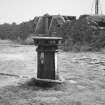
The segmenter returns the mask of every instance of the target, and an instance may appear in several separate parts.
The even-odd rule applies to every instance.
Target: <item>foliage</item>
[[[54,36],[58,36],[63,37],[64,41],[65,39],[64,47],[63,49],[67,51],[69,50],[72,51],[93,51],[100,50],[100,49],[105,47],[105,28],[101,29],[96,23],[95,25],[97,18],[95,16],[95,21],[91,19],[94,18],[93,17],[89,17],[90,18],[89,20],[88,18],[88,16],[83,15],[85,16],[81,16],[78,20],[74,21],[66,20],[65,24],[59,25],[54,26],[55,32],[56,30],[56,35]],[[1,25],[0,26],[0,38],[3,39],[8,39],[19,42],[19,43],[24,44],[33,44],[31,36],[32,36],[35,30],[36,25],[39,18],[40,17],[35,17],[34,19],[27,22],[23,22],[20,24],[13,23],[11,24],[6,23]],[[99,20],[102,17],[98,17]],[[90,25],[89,23],[90,21]]]
[[[105,47],[105,30],[104,26],[103,28],[97,25],[97,26],[89,24],[89,19],[88,21],[87,16],[83,17],[85,16],[81,17],[75,22],[70,22],[70,21],[65,23],[61,28],[61,29],[58,33],[58,35],[64,38],[65,40],[65,45],[64,50],[79,51],[99,51],[100,49]]]
[[[14,40],[18,41],[22,41],[20,40],[24,41],[30,34],[34,32],[34,24],[33,20],[32,20],[28,22],[24,22],[18,25],[15,23],[9,24],[7,23],[0,25],[0,38],[3,39],[8,39],[12,40],[16,41]]]

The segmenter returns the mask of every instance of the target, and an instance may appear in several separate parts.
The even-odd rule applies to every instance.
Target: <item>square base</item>
[[[35,78],[36,81],[42,83],[63,83],[64,82],[64,78],[62,77],[63,78],[59,77],[61,78],[55,80],[51,79],[45,79]]]

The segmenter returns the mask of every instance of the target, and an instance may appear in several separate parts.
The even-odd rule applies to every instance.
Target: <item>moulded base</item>
[[[59,78],[54,80],[52,79],[45,79],[35,78],[36,81],[40,83],[63,83],[65,81],[63,77],[59,77]]]

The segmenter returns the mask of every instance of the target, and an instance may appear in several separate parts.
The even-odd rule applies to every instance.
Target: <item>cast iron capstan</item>
[[[56,53],[58,50],[58,46],[62,44],[62,38],[60,37],[52,37],[51,34],[49,35],[49,26],[51,27],[51,16],[49,21],[49,17],[48,15],[44,15],[44,16],[39,18],[36,29],[36,34],[38,35],[37,37],[33,37],[34,41],[34,44],[38,47],[36,48],[37,54],[37,79],[44,81],[54,81],[59,80],[57,72],[57,58]],[[53,21],[53,16],[52,19]],[[49,37],[47,36],[51,36]]]

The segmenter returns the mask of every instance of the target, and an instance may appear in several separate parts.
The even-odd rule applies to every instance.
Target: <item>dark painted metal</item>
[[[37,78],[44,79],[51,79],[55,80],[56,78],[55,62],[55,53],[57,52],[58,46],[59,45],[61,44],[62,38],[60,37],[34,37],[33,40],[34,38],[34,42],[37,47],[36,52],[37,50],[37,70],[38,68],[37,73]]]
[[[56,80],[56,71],[55,69],[57,68],[55,62],[55,53],[57,52],[59,44],[60,46],[62,42],[62,38],[60,37],[53,37],[51,36],[55,35],[55,31],[53,30],[50,34],[50,30],[53,29],[50,27],[54,27],[55,22],[54,20],[56,19],[56,15],[55,17],[52,17],[47,14],[39,18],[36,28],[35,32],[36,36],[41,36],[39,37],[33,37],[34,41],[34,43],[37,47],[36,52],[37,50],[37,78],[39,79],[43,79],[43,80],[45,79]],[[61,18],[63,17],[59,17],[60,23],[58,22],[60,24],[64,22],[65,21]],[[52,37],[47,37],[50,36]]]

